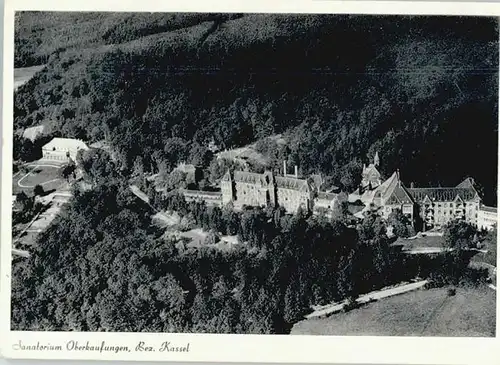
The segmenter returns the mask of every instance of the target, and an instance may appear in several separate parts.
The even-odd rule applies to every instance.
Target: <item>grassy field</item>
[[[157,225],[158,227],[166,229],[168,228],[177,226],[180,223],[181,219],[178,213],[174,212],[170,212],[162,211],[157,213],[152,217],[153,223]]]
[[[402,244],[404,250],[415,250],[427,248],[442,248],[444,243],[443,237],[437,236],[421,236],[423,237],[418,237],[414,239],[403,239],[401,238],[396,241],[396,244]]]
[[[335,335],[406,336],[434,336],[457,337],[490,337],[495,335],[496,292],[486,286],[477,288],[457,288],[456,296],[447,296],[447,288],[441,288],[426,290],[421,290],[381,300],[350,312],[336,314],[327,318],[306,320],[298,323],[294,326],[291,333],[301,335]]]
[[[471,262],[476,262],[485,263],[492,266],[496,266],[496,252],[492,250],[490,252],[488,249],[488,252],[479,252],[471,258]]]
[[[42,65],[40,66],[35,66],[22,68],[18,68],[14,69],[14,90],[16,90],[25,83],[29,81],[34,75],[36,73],[43,69],[46,65]]]
[[[259,165],[267,165],[269,162],[269,157],[262,153],[257,151],[256,147],[256,143],[254,143],[238,148],[236,148],[220,152],[216,156],[220,158],[229,159],[242,162],[243,161]],[[278,145],[282,145],[286,144],[286,140],[282,136],[281,134],[278,134],[268,137],[268,139],[274,141]]]
[[[54,166],[44,165],[36,165],[28,168],[27,172],[21,171],[13,175],[12,183],[13,194],[17,194],[23,191],[27,193],[31,193],[35,185],[39,184],[43,187],[45,191],[56,189],[63,183],[63,180],[59,178],[58,174],[59,168]]]
[[[179,236],[191,239],[191,241],[189,244],[190,247],[198,247],[202,246],[205,240],[209,233],[205,231],[200,228],[196,228],[179,234],[181,235]]]
[[[200,249],[203,247],[215,249],[221,251],[229,252],[241,247],[245,247],[248,253],[252,253],[258,251],[258,248],[253,248],[239,242],[237,236],[223,236],[215,243],[207,243],[206,239],[210,233],[200,228],[195,228],[188,231],[182,232],[175,230],[167,230],[164,237],[175,237],[178,239],[184,239],[186,243],[182,244],[184,248],[196,249]]]
[[[255,163],[261,165],[266,165],[268,162],[268,158],[254,149],[254,145],[250,145],[242,147],[220,152],[217,156],[221,158],[239,161],[247,161],[251,163]]]

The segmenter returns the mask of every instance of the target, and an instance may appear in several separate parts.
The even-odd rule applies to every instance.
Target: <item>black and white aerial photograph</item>
[[[12,259],[10,325],[12,331],[117,332],[363,336],[496,337],[496,316],[499,30],[497,17],[395,15],[19,11],[15,13],[12,198]]]

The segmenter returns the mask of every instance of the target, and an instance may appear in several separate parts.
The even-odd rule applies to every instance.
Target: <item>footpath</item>
[[[37,213],[33,218],[16,237],[12,239],[12,253],[13,257],[16,256],[29,257],[30,255],[29,251],[23,250],[16,247],[17,243],[30,245],[28,241],[34,241],[37,235],[45,229],[55,218],[59,213],[63,204],[67,202],[71,198],[72,194],[66,191],[56,191],[46,196],[38,198],[40,199],[38,200],[47,208]]]
[[[374,291],[363,295],[358,298],[357,301],[360,305],[368,302],[372,300],[376,300],[393,296],[401,294],[422,288],[427,282],[427,280],[423,280],[418,282],[407,284],[402,285],[395,287],[384,289],[378,291]],[[339,312],[343,310],[343,306],[347,303],[347,300],[339,303],[333,303],[325,306],[315,307],[315,311],[305,316],[306,319],[319,318],[327,316],[331,314]]]

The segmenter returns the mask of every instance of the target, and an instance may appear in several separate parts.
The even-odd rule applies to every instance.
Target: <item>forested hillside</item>
[[[206,21],[216,21],[220,19],[230,19],[239,17],[239,15],[230,14],[226,15],[215,14],[143,13],[109,13],[55,12],[51,13],[43,12],[21,12],[16,14],[15,39],[15,67],[27,67],[47,62],[51,54],[63,52],[69,49],[81,48],[90,48],[108,44],[113,44],[126,42],[149,35],[187,27]]]
[[[403,180],[421,185],[454,185],[470,174],[484,187],[487,204],[496,201],[498,56],[498,32],[496,19],[444,17],[434,18],[306,15],[247,15],[99,14],[73,15],[61,13],[42,20],[36,13],[22,13],[17,16],[16,45],[16,66],[48,63],[46,68],[18,90],[15,96],[15,129],[46,122],[61,135],[93,141],[107,139],[118,153],[122,169],[130,169],[138,159],[147,171],[156,172],[161,164],[173,165],[181,160],[196,161],[205,156],[207,143],[213,137],[220,146],[228,148],[242,145],[281,132],[289,142],[285,147],[267,149],[274,152],[274,164],[284,157],[300,166],[303,173],[321,171],[349,189],[357,185],[362,164],[378,150],[382,160],[381,167],[386,174],[399,167]]]
[[[349,299],[343,310],[348,311],[356,307],[355,299],[361,294],[406,281],[418,276],[441,284],[464,282],[470,284],[484,282],[485,272],[466,270],[471,255],[462,250],[434,257],[412,259],[393,247],[386,233],[385,223],[376,212],[369,212],[356,228],[346,227],[345,216],[332,221],[323,216],[313,216],[299,209],[295,215],[286,214],[283,208],[248,208],[238,213],[230,207],[208,207],[202,202],[186,202],[181,194],[173,193],[165,196],[149,189],[150,202],[157,210],[177,212],[185,220],[209,233],[202,247],[192,247],[151,224],[152,209],[134,195],[118,177],[102,174],[94,189],[82,192],[75,185],[72,198],[52,224],[39,235],[29,258],[13,261],[11,328],[15,330],[44,331],[176,332],[206,333],[287,334],[294,323],[311,311],[311,307]],[[444,229],[452,247],[456,241],[469,248],[475,229],[465,222],[455,222]],[[221,249],[209,242],[220,234],[237,236],[241,244]],[[108,155],[100,157],[113,165]]]

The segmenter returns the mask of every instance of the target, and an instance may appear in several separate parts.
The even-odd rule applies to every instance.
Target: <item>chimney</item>
[[[298,178],[298,167],[299,166],[295,165],[295,178]]]
[[[285,159],[283,162],[283,176],[286,177],[287,173],[287,163]]]

